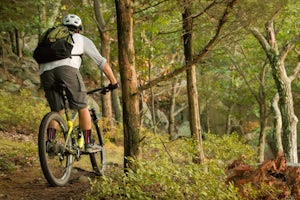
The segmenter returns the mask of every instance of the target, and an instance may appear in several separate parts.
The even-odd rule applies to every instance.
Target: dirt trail
[[[0,171],[0,200],[53,200],[79,200],[84,199],[85,195],[90,189],[90,183],[88,178],[92,179],[97,178],[93,172],[83,170],[83,168],[73,167],[72,174],[68,184],[63,187],[51,187],[47,182],[43,175],[38,158],[36,157],[30,166],[17,166],[17,170],[7,171]],[[0,131],[0,140],[6,139],[7,140],[17,141],[21,142],[26,141],[36,141],[36,139],[31,136],[20,134],[13,132],[8,133],[6,132]],[[10,149],[5,149],[5,152],[13,151]],[[0,154],[1,157],[1,151]]]
[[[73,170],[71,179],[67,185],[63,187],[51,187],[46,181],[41,171],[40,167],[37,164],[32,167],[28,167],[19,169],[10,173],[6,173],[0,172],[0,200],[45,200],[43,199],[52,200],[50,199],[60,200],[61,199],[66,200],[70,199],[75,200],[84,199],[86,192],[89,192],[90,185],[87,177],[91,178],[95,177],[93,173],[77,169]]]

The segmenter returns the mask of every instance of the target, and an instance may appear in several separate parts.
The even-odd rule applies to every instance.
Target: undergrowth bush
[[[196,152],[196,147],[195,142],[191,139],[179,139],[172,141],[168,141],[167,136],[147,134],[142,135],[141,155],[140,159],[133,161],[137,167],[136,173],[130,170],[125,174],[121,172],[111,173],[112,175],[102,177],[92,182],[91,192],[87,195],[87,199],[139,199],[143,200],[148,199],[240,199],[237,188],[230,184],[226,184],[226,166],[232,161],[242,156],[246,158],[250,162],[255,162],[255,151],[249,146],[237,135],[230,135],[218,136],[209,134],[203,143],[204,147],[204,151],[207,157],[203,164],[196,164],[191,161]]]
[[[38,130],[39,125],[43,116],[49,111],[49,107],[48,109],[45,99],[41,98],[34,97],[31,91],[27,90],[23,90],[19,93],[10,93],[0,89],[0,99],[1,97],[0,106],[1,111],[0,116],[0,129],[9,129],[13,126],[18,126],[30,130],[34,131]]]

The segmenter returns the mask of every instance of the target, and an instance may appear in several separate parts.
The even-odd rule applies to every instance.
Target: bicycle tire
[[[92,138],[94,141],[94,143],[102,147],[102,150],[98,152],[90,154],[90,159],[93,169],[97,175],[101,176],[104,175],[105,167],[105,158],[106,160],[105,153],[104,142],[102,134],[97,122],[93,122],[92,133]]]
[[[56,112],[50,112],[45,115],[41,122],[39,129],[38,144],[38,148],[40,163],[43,173],[46,179],[51,186],[64,186],[68,181],[70,177],[72,168],[73,159],[71,154],[66,154],[64,150],[65,140],[65,135],[68,130],[66,122],[60,114]],[[56,134],[55,140],[54,138],[55,143],[51,143],[51,149],[54,145],[54,150],[50,151],[48,145],[48,151],[47,148],[48,142],[47,129],[52,121],[57,121],[58,125],[57,129]],[[71,140],[70,140],[68,145],[71,145]]]

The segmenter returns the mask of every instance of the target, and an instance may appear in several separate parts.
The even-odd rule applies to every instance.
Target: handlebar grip
[[[105,95],[108,91],[109,93],[109,89],[106,87],[102,87],[104,88],[98,88],[87,92],[87,94],[92,94],[96,92],[101,91],[101,94]]]

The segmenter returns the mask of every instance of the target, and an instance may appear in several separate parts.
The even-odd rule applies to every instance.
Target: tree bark
[[[198,154],[194,160],[195,161],[200,163],[204,161],[204,155],[202,143],[202,131],[201,127],[200,118],[198,98],[198,93],[196,83],[196,68],[194,64],[190,69],[187,70],[187,90],[188,96],[189,114],[189,118],[190,128],[192,136],[198,143],[197,147],[198,149]],[[193,27],[193,23],[191,15],[191,11],[192,1],[186,0],[185,5],[184,12],[182,16],[183,20],[183,32],[184,52],[186,63],[190,63],[193,58],[192,41]]]
[[[134,163],[130,162],[130,158],[138,158],[139,154],[140,126],[139,100],[139,96],[137,79],[137,75],[135,69],[135,57],[133,35],[133,0],[115,0],[117,17],[118,39],[119,59],[120,73],[122,84],[123,112],[124,138],[124,164],[125,172],[128,167],[135,170]]]
[[[271,22],[266,23],[267,39],[263,37],[261,33],[256,29],[252,28],[251,31],[253,35],[257,38],[264,50],[269,60],[272,70],[273,78],[275,82],[279,96],[279,106],[282,117],[282,140],[284,152],[289,162],[298,163],[297,146],[297,127],[298,119],[295,114],[294,111],[293,94],[292,96],[291,84],[292,80],[291,77],[288,77],[285,68],[284,62],[287,55],[294,46],[294,43],[288,43],[282,48],[281,52],[278,51],[276,43],[275,32],[273,25],[273,21],[269,21]],[[294,73],[294,78],[296,73],[300,70],[298,68]]]
[[[150,90],[151,100],[151,112],[153,127],[153,133],[155,134],[157,133],[157,129],[156,114],[155,109],[156,111],[155,102],[155,94],[153,89],[151,86]],[[148,56],[148,79],[151,80],[152,61],[152,53],[150,52]]]
[[[172,87],[170,100],[169,109],[169,127],[168,131],[170,136],[170,139],[174,139],[175,137],[175,116],[174,112],[175,114],[176,98],[176,87],[178,80],[175,80],[174,82],[173,80]]]
[[[101,8],[101,0],[94,0],[94,9],[97,22],[97,24],[101,39],[101,54],[106,58],[108,63],[110,63],[110,36],[108,31],[107,31]],[[112,108],[111,93],[109,93],[109,94],[101,96],[102,106],[102,113],[103,117],[106,117],[108,121],[108,126],[112,125],[113,123]],[[109,80],[107,79],[103,73],[101,73],[101,85],[105,85],[106,87],[109,83]]]
[[[266,99],[267,99],[265,92],[265,81],[266,69],[266,65],[264,65],[261,71],[259,79],[259,84],[260,82],[259,89],[259,94],[257,98],[256,96],[256,99],[259,104],[260,122],[260,127],[259,146],[260,144],[259,153],[260,151],[259,157],[259,161],[262,162],[264,161],[264,156],[265,150],[264,152],[266,141],[266,128],[268,120],[267,107],[267,103]]]
[[[276,140],[277,154],[282,155],[283,153],[283,148],[281,136],[282,128],[282,119],[280,110],[278,105],[279,99],[279,95],[277,92],[276,94],[272,100],[272,106],[275,117],[274,115],[274,131],[273,135],[275,136]]]

